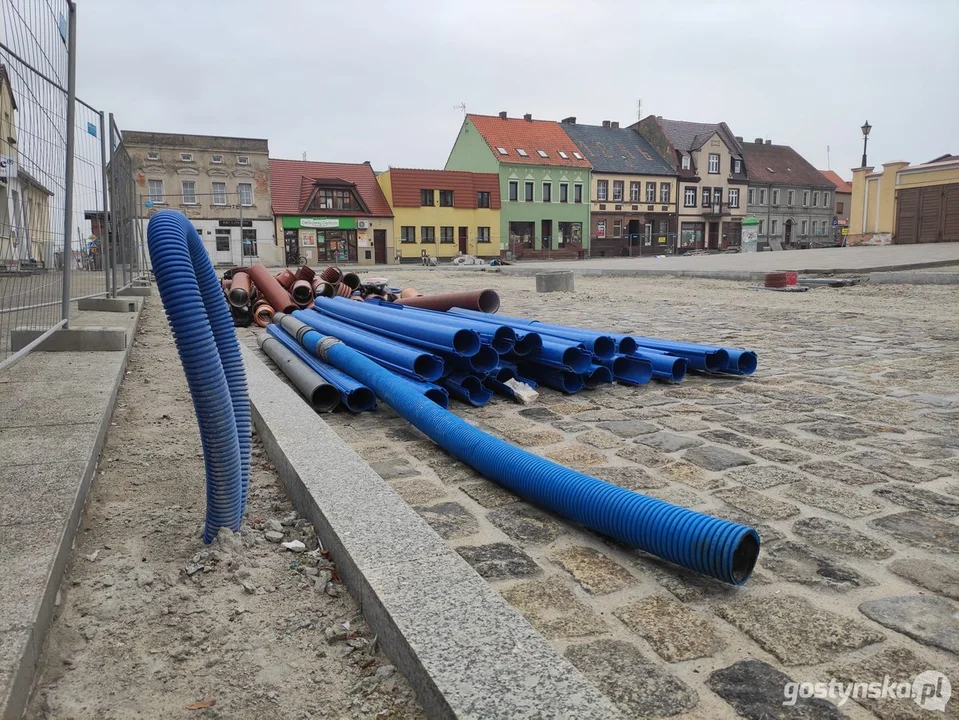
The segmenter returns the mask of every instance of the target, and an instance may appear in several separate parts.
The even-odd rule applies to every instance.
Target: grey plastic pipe
[[[269,336],[262,336],[257,339],[263,351],[290,380],[303,396],[307,398],[313,408],[319,412],[331,412],[340,404],[340,395],[339,390],[324,380],[280,342]]]

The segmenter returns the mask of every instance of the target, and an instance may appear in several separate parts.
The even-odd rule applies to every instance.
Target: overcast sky
[[[333,2],[326,0],[78,0],[78,89],[83,100],[115,113],[120,128],[268,138],[272,157],[371,163],[376,167],[443,167],[462,120],[461,102],[474,113],[523,115],[556,120],[574,114],[583,123],[634,122],[640,98],[643,114],[703,122],[727,121],[734,133],[750,140],[759,136],[792,146],[817,167],[826,168],[828,145],[831,168],[848,178],[862,156],[861,124],[870,121],[869,164],[903,159],[917,164],[946,152],[959,153],[959,0],[762,0],[754,2],[527,0],[431,0]]]

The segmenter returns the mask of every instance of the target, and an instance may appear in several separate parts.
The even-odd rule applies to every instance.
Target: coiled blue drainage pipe
[[[323,362],[305,350],[301,344],[278,324],[283,319],[284,313],[275,313],[274,318],[275,323],[267,326],[267,332],[296,355],[321,377],[336,388],[339,392],[342,405],[352,412],[356,413],[374,410],[376,405],[375,397],[372,391],[348,375]],[[277,320],[276,315],[282,316]]]
[[[334,338],[326,337],[318,345],[319,355],[373,389],[382,400],[448,452],[485,476],[538,505],[631,547],[636,547],[673,563],[732,584],[744,584],[752,571],[759,552],[760,538],[754,529],[667,503],[583,474],[517,448],[474,427],[464,420],[426,400],[404,381]]]
[[[683,358],[670,355],[648,348],[641,348],[628,355],[650,362],[653,377],[659,379],[678,383],[684,378],[687,372],[687,361]]]
[[[207,505],[203,540],[209,544],[222,526],[238,531],[244,515],[250,471],[250,412],[243,364],[228,305],[206,250],[193,225],[179,211],[159,211],[150,219],[147,232],[148,246],[156,282],[186,376],[198,421],[205,464]]]
[[[422,321],[407,313],[388,313],[374,306],[349,300],[345,298],[321,298],[314,300],[314,308],[322,314],[331,316],[338,320],[366,329],[398,341],[438,351],[450,352],[467,357],[474,355],[479,351],[481,343],[479,335],[470,329],[458,329]]]

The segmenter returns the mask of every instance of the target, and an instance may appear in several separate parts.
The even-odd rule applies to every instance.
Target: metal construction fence
[[[112,117],[76,97],[76,5],[70,0],[0,0],[0,370],[13,364],[54,331],[69,325],[72,301],[87,297],[114,295],[147,270],[141,224],[137,220],[137,207],[131,161]],[[11,345],[11,332],[18,327],[44,331],[42,336],[15,353]]]

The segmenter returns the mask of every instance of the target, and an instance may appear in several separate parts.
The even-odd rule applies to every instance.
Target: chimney
[[[610,128],[611,124],[609,120],[605,120],[603,121],[602,122],[602,127],[605,128]]]
[[[499,112],[499,117],[502,119],[507,119],[507,111],[503,111]]]
[[[735,140],[740,143],[744,142],[743,141],[743,137],[741,136],[735,136]]]
[[[576,123],[576,117],[574,116],[569,116],[569,117],[562,119],[561,123],[566,124],[570,124],[575,125]]]
[[[766,145],[771,145],[771,140],[769,139],[768,138],[765,142]]]
[[[529,113],[523,115],[523,117],[525,121],[531,122],[532,120],[532,115]]]
[[[610,127],[614,129],[618,129],[620,126],[618,121],[613,121],[610,123]]]
[[[763,145],[763,139],[761,138],[755,138],[755,144]]]

